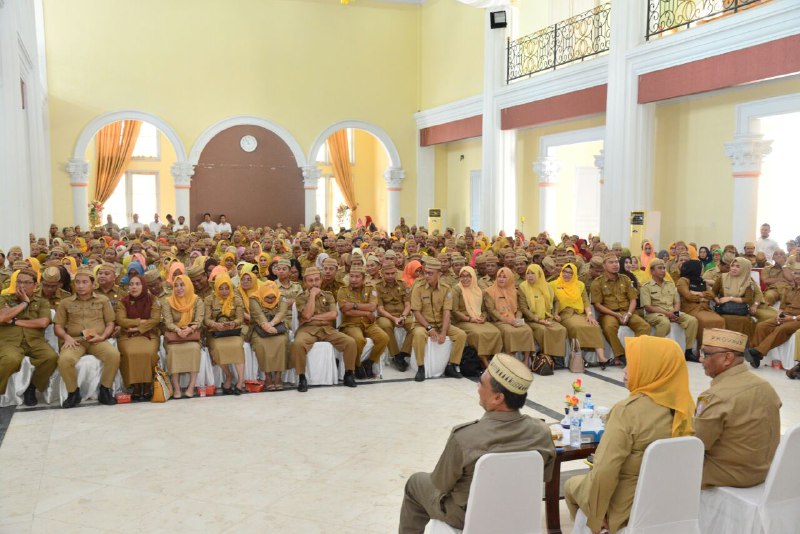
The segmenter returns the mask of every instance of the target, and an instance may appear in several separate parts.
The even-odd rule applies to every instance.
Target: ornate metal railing
[[[610,23],[611,3],[606,3],[529,35],[508,43],[507,70],[507,78],[508,82],[547,70],[552,70],[569,63],[582,60],[609,50],[611,27]]]
[[[735,13],[754,4],[762,2],[764,0],[648,0],[648,13],[646,35],[646,39],[671,31],[690,27],[697,22],[720,16],[727,13]]]

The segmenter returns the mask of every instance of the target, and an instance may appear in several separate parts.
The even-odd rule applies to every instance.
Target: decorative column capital
[[[304,189],[318,189],[318,181],[321,176],[321,172],[320,168],[316,165],[307,165],[301,167],[303,177]]]
[[[396,167],[389,167],[384,173],[384,177],[388,191],[400,191],[406,176],[405,172],[402,168]]]
[[[604,184],[604,174],[605,158],[604,151],[605,150],[601,149],[599,154],[594,156],[594,162],[595,166],[598,170],[600,175],[600,185]]]
[[[73,187],[88,187],[89,162],[85,160],[76,158],[72,158],[66,164],[65,168],[70,177],[70,185]]]
[[[557,184],[558,175],[561,169],[560,161],[550,156],[546,156],[541,158],[533,164],[533,169],[539,176],[539,187],[549,187],[556,186]]]
[[[194,173],[194,165],[187,161],[180,161],[172,164],[170,169],[173,177],[176,189],[191,189],[191,178]]]
[[[734,136],[734,140],[724,144],[726,155],[731,159],[734,177],[755,178],[760,176],[763,157],[771,153],[773,140],[764,140],[762,134],[742,134]]]

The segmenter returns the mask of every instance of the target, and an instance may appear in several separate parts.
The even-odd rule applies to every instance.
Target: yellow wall
[[[730,242],[732,235],[732,223],[733,183],[731,161],[724,153],[724,143],[732,140],[736,128],[735,105],[745,102],[800,92],[800,78],[773,81],[694,97],[671,103],[660,104],[657,108],[654,202],[654,209],[662,212],[661,243],[683,239],[708,244],[715,242],[723,244]]]
[[[452,227],[460,231],[470,223],[470,171],[481,170],[482,166],[482,142],[481,138],[477,138],[447,144],[447,201],[445,206],[446,226]]]
[[[481,94],[483,89],[484,10],[470,7],[453,0],[428,0],[421,7],[420,72],[420,94],[419,109],[425,109],[449,103],[453,101]]]
[[[346,6],[331,0],[240,0],[234,3],[205,0],[74,1],[44,0],[53,172],[54,220],[61,226],[72,222],[69,180],[62,166],[71,157],[77,137],[91,120],[104,113],[128,109],[142,110],[161,118],[174,128],[188,151],[201,132],[215,122],[234,115],[249,114],[266,118],[288,129],[307,151],[319,133],[336,121],[358,118],[383,128],[396,143],[407,176],[401,196],[401,210],[406,214],[414,213],[416,205],[416,130],[412,115],[418,108],[418,89],[420,6],[363,0]]]
[[[159,213],[163,221],[167,213],[175,216],[175,195],[174,180],[171,173],[171,166],[176,160],[175,150],[166,136],[160,133],[160,157],[159,161],[140,160],[132,159],[126,170],[131,171],[158,171],[159,195]],[[97,167],[95,140],[93,139],[90,143],[85,153],[85,159],[90,162],[90,171],[88,191],[90,201],[95,198]],[[141,214],[142,220],[152,221],[152,214]],[[118,223],[122,226],[126,223],[122,221]],[[124,181],[119,183],[124,187]],[[60,199],[56,199],[57,204]]]

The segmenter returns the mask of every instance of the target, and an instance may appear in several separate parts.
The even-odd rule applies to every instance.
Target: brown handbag
[[[585,367],[582,350],[581,349],[580,344],[577,339],[572,339],[570,346],[570,355],[569,370],[573,373],[584,373],[584,367]]]
[[[179,344],[191,342],[199,342],[201,338],[200,330],[196,330],[186,337],[180,337],[177,332],[171,331],[165,331],[164,336],[165,340],[165,344]]]

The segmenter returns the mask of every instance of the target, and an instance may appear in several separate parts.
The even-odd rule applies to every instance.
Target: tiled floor
[[[481,416],[474,382],[466,380],[390,381],[411,376],[386,368],[384,380],[362,385],[354,390],[342,387],[313,388],[306,395],[291,391],[131,405],[113,407],[87,406],[76,409],[16,410],[0,447],[0,533],[51,532],[275,532],[388,533],[396,530],[404,482],[412,472],[433,469],[452,426]],[[561,401],[576,375],[560,370],[553,377],[537,377],[529,397],[538,410],[524,408],[527,413],[553,421],[549,414],[562,411]],[[626,396],[621,369],[593,370],[582,379],[600,405],[610,405]],[[783,399],[782,421],[784,428],[800,422],[800,383],[787,380],[781,372],[768,368],[755,371],[772,382]],[[691,389],[697,395],[709,382],[698,364],[690,364]],[[562,524],[569,533],[571,524],[562,502]],[[583,469],[583,464],[574,462],[563,470]]]

